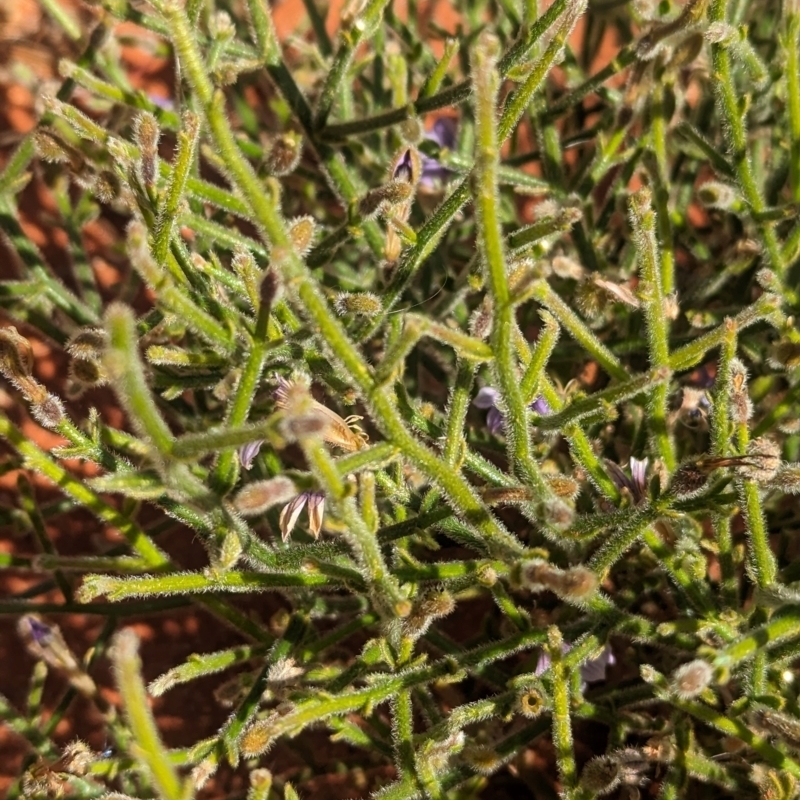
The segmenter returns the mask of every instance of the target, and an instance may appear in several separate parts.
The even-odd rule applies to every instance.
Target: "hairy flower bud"
[[[272,141],[265,159],[265,168],[269,174],[278,177],[286,175],[295,170],[301,158],[303,146],[302,136],[298,133],[291,131],[280,135]]]
[[[81,329],[71,337],[66,347],[67,352],[75,358],[82,359],[95,359],[102,356],[107,346],[108,338],[106,331],[100,328],[89,327]]]
[[[38,400],[31,398],[31,412],[34,418],[44,427],[51,430],[56,429],[66,416],[62,400],[53,394],[45,393],[44,397]]]
[[[747,369],[739,359],[732,359],[730,366],[730,382],[729,386],[730,408],[733,421],[737,424],[743,424],[751,418],[753,413],[753,406],[749,396],[747,381]]]
[[[27,339],[20,335],[14,326],[0,327],[0,371],[7,379],[16,384],[21,379],[29,378],[32,374],[33,364],[33,352],[30,344]]]
[[[491,331],[493,320],[493,305],[492,298],[487,294],[481,303],[473,312],[470,317],[469,324],[469,331],[471,336],[480,340],[486,339]]]
[[[380,213],[384,213],[390,207],[399,205],[409,200],[413,194],[413,186],[403,179],[394,179],[371,190],[360,200],[358,208],[360,216],[370,218]]]
[[[580,776],[580,787],[592,796],[601,796],[612,791],[620,783],[620,766],[613,757],[604,755],[592,758],[584,766]]]
[[[483,745],[473,745],[466,748],[463,752],[463,757],[469,766],[481,775],[487,776],[491,775],[503,766],[504,760],[497,751],[489,746]]]
[[[738,201],[738,197],[735,189],[731,185],[716,181],[707,181],[700,186],[697,190],[698,199],[707,207],[722,210],[732,210]]]
[[[28,652],[35,658],[43,661],[52,668],[64,674],[74,688],[84,695],[93,696],[96,692],[96,687],[92,679],[83,669],[65,641],[58,626],[46,624],[37,614],[27,614],[21,617],[17,625],[18,632]]]
[[[672,689],[680,699],[691,699],[701,693],[711,682],[713,675],[713,671],[710,665],[705,661],[698,659],[682,665],[673,672],[670,683]]]
[[[533,591],[549,590],[565,600],[579,603],[586,600],[596,591],[598,583],[597,576],[586,567],[578,566],[563,570],[539,559],[534,559],[523,564],[520,573],[520,580],[523,586]]]
[[[377,295],[369,292],[340,292],[336,297],[334,305],[337,311],[341,316],[349,313],[360,316],[369,317],[376,316],[381,313],[383,307],[381,302]]]
[[[310,216],[307,215],[291,220],[289,226],[289,235],[293,246],[297,254],[302,257],[308,252],[313,240],[316,227],[316,221]]]
[[[144,112],[136,117],[134,124],[134,137],[140,152],[140,158],[139,165],[142,181],[146,188],[155,185],[158,172],[158,143],[160,135],[159,125],[155,117],[149,112]]]
[[[742,477],[760,484],[768,483],[777,475],[782,463],[780,445],[768,438],[762,437],[751,441],[748,445],[746,457],[737,468],[737,473]]]
[[[235,510],[244,516],[257,516],[273,506],[287,502],[297,494],[297,489],[291,480],[281,475],[267,480],[254,482],[246,485],[234,498],[233,503]]]

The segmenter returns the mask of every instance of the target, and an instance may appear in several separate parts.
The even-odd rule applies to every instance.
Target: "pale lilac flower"
[[[435,122],[431,131],[426,135],[426,139],[436,142],[440,148],[450,150],[454,149],[456,145],[457,121],[451,117],[440,117]],[[448,168],[444,166],[436,159],[424,156],[420,181],[425,188],[432,189],[447,181],[452,173]]]
[[[646,470],[648,463],[648,458],[640,460],[632,457],[629,462],[631,477],[627,476],[619,466],[613,462],[606,460],[606,466],[615,485],[620,489],[628,489],[636,505],[640,504],[647,496]]]
[[[316,540],[319,536],[322,526],[324,511],[325,497],[322,492],[307,491],[298,495],[285,506],[280,514],[279,523],[283,541],[287,541],[299,518],[304,507],[308,507],[309,530]]]
[[[241,466],[246,470],[250,469],[263,444],[263,440],[256,440],[243,445],[238,451],[238,455]]]
[[[493,435],[497,435],[503,432],[504,426],[504,420],[502,412],[497,408],[496,403],[500,393],[495,389],[491,387],[481,387],[472,404],[481,409],[488,409],[487,417],[486,421],[489,432]]]
[[[607,668],[615,664],[616,660],[610,647],[606,645],[602,651],[596,658],[588,660],[580,668],[582,683],[582,691],[585,690],[587,684],[606,680]],[[551,667],[551,659],[546,651],[541,651],[534,672],[535,676],[540,676]],[[568,653],[573,646],[565,642],[561,644],[562,654]]]
[[[496,404],[500,393],[492,387],[481,387],[472,404],[481,409],[488,409],[487,418],[487,428],[492,435],[498,435],[504,431],[504,417]],[[552,410],[543,396],[539,395],[529,407],[538,414],[542,416],[550,414]]]
[[[552,409],[542,395],[539,395],[530,406],[533,411],[541,416],[545,416],[552,413]]]

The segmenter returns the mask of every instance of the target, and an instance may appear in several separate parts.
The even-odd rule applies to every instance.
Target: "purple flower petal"
[[[607,644],[599,656],[584,663],[581,667],[581,674],[583,681],[589,683],[602,681],[606,680],[607,668],[615,664],[616,660],[610,647]]]
[[[607,668],[617,662],[610,647],[607,644],[597,657],[586,662],[580,667],[582,682],[587,683],[605,681]],[[551,659],[547,651],[541,651],[534,672],[535,676],[540,676],[551,667]],[[561,646],[562,654],[568,653],[573,646],[565,642]]]
[[[52,632],[50,627],[32,615],[29,615],[27,619],[29,624],[31,637],[38,645],[43,645],[51,638]]]
[[[454,117],[443,116],[436,119],[431,130],[426,136],[427,139],[434,141],[441,147],[449,149],[453,149],[456,145],[457,121]]]
[[[489,432],[493,435],[497,435],[502,433],[504,429],[504,415],[495,407],[491,407],[488,412],[486,421]]]
[[[402,180],[409,183],[413,182],[413,165],[412,161],[411,150],[407,149],[398,163],[394,170],[393,177],[396,180]]]
[[[426,136],[428,140],[436,142],[440,148],[450,150],[454,149],[456,145],[457,121],[451,117],[440,117],[435,122],[432,129]],[[446,182],[453,172],[444,166],[436,159],[424,156],[421,173],[420,183],[429,188],[435,188],[437,184]]]
[[[496,407],[496,402],[499,397],[499,392],[495,389],[491,387],[483,387],[478,392],[473,402],[473,405],[481,409],[490,409]]]
[[[244,470],[248,470],[252,467],[253,461],[260,451],[261,447],[263,444],[263,440],[256,440],[240,447],[238,453],[240,463]]]
[[[533,411],[541,416],[545,416],[553,413],[551,408],[548,403],[542,395],[538,395],[531,405]]]

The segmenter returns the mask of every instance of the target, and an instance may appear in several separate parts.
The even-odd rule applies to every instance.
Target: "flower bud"
[[[751,418],[753,413],[753,406],[749,396],[747,384],[747,370],[742,362],[737,358],[731,361],[730,368],[730,409],[733,422],[737,424],[743,424]]]
[[[612,791],[620,783],[620,766],[615,759],[609,755],[593,757],[584,766],[580,776],[579,784],[582,789],[593,797],[604,795]]]
[[[59,762],[60,770],[75,776],[83,776],[87,774],[91,765],[95,760],[96,756],[86,743],[80,740],[74,740],[65,747]]]
[[[240,741],[240,752],[243,757],[248,758],[259,756],[267,751],[275,737],[275,724],[280,720],[281,716],[280,712],[274,711],[268,716],[252,725],[243,735]]]
[[[421,757],[428,768],[435,773],[439,773],[445,770],[453,757],[463,749],[465,741],[465,736],[463,732],[459,730],[442,740],[429,741],[424,744],[421,753]]]
[[[482,745],[473,745],[464,750],[463,757],[469,766],[481,775],[489,776],[498,770],[503,766],[504,760],[495,750],[488,746]]]
[[[88,327],[81,329],[71,337],[66,347],[67,352],[75,358],[80,359],[95,359],[102,356],[107,346],[108,340],[108,336],[104,329]]]
[[[41,128],[33,131],[33,139],[37,154],[41,160],[52,163],[69,163],[73,171],[79,171],[83,166],[82,160],[77,152],[73,151],[64,143],[56,132],[48,128]]]
[[[750,480],[760,484],[764,484],[772,480],[778,472],[782,464],[781,453],[781,447],[775,441],[762,437],[749,442],[747,449],[747,456],[737,468],[737,473],[746,480]]]
[[[410,609],[410,613],[405,616],[403,626],[404,634],[417,638],[425,633],[433,620],[446,616],[455,609],[455,602],[451,594],[445,591],[440,591],[428,595],[422,599]]]
[[[82,386],[100,386],[107,383],[108,377],[101,362],[88,359],[73,359],[70,364],[69,371],[70,377],[77,383]]]
[[[359,214],[365,218],[370,218],[380,213],[385,213],[389,207],[400,205],[410,199],[413,193],[413,188],[407,181],[396,179],[370,190],[359,202]]]
[[[794,464],[784,463],[772,480],[772,484],[779,490],[788,494],[800,494],[800,465]]]
[[[44,427],[51,430],[56,429],[65,417],[65,411],[61,400],[53,394],[45,393],[45,396],[40,400],[32,399],[31,406],[31,412],[34,418]]]
[[[32,374],[33,364],[33,352],[30,344],[27,339],[20,335],[14,326],[0,327],[0,371],[7,379],[16,384],[21,379],[29,378]]]
[[[686,498],[691,497],[699,493],[706,484],[708,477],[708,473],[700,469],[695,462],[691,461],[681,466],[674,474],[670,482],[670,492],[679,497]]]
[[[580,491],[580,484],[572,478],[564,475],[556,474],[545,474],[545,478],[553,492],[557,497],[573,501]]]
[[[475,309],[470,317],[469,324],[469,331],[471,336],[480,340],[486,339],[491,331],[493,320],[493,307],[492,298],[487,294],[480,305]]]
[[[236,496],[232,502],[237,512],[246,517],[259,515],[271,507],[280,504],[288,502],[297,494],[297,489],[291,480],[283,476],[278,476],[267,480],[254,482],[246,485]]]
[[[231,268],[242,281],[244,284],[245,290],[252,309],[255,311],[260,307],[260,290],[261,270],[256,263],[254,258],[251,252],[241,247],[237,247],[231,261]]]
[[[316,221],[310,216],[308,215],[291,220],[289,230],[289,235],[296,253],[302,257],[307,253],[312,243],[316,227]]]
[[[797,368],[800,364],[800,342],[784,341],[776,342],[770,349],[768,358],[770,365],[777,369],[785,369],[789,370]]]
[[[713,675],[713,671],[710,665],[705,661],[698,659],[682,665],[673,672],[670,683],[673,692],[681,699],[690,699],[695,697],[703,691],[711,682]]]
[[[279,298],[281,293],[281,285],[275,270],[269,269],[265,271],[259,285],[259,295],[260,309],[265,313],[272,308],[272,307]]]
[[[46,624],[38,615],[27,614],[21,617],[17,625],[18,632],[27,650],[35,659],[44,661],[50,667],[66,675],[71,685],[84,695],[91,696],[96,693],[96,687],[92,679],[84,671],[66,643],[58,626]]]
[[[267,800],[269,796],[273,781],[272,773],[267,769],[263,768],[259,768],[251,771],[249,775],[250,787],[247,796],[247,800]]]
[[[494,487],[489,486],[481,488],[481,495],[484,501],[491,506],[515,504],[531,502],[534,496],[532,490],[526,487]]]
[[[133,219],[129,224],[127,230],[126,246],[128,257],[133,267],[139,274],[144,282],[151,288],[158,289],[165,281],[165,273],[153,258],[148,241],[147,228],[139,219]]]
[[[368,292],[340,292],[337,296],[334,305],[337,311],[340,315],[351,314],[367,317],[371,317],[376,316],[381,313],[383,307],[381,301],[375,294]]]
[[[520,574],[520,580],[523,586],[533,591],[549,590],[565,600],[576,602],[584,601],[596,591],[598,583],[597,576],[586,567],[578,566],[563,570],[552,565],[542,560],[534,559],[523,565]]]
[[[735,189],[730,185],[716,181],[707,181],[700,186],[697,190],[697,197],[704,206],[725,211],[732,210],[739,200]]]
[[[269,151],[265,159],[265,168],[269,174],[278,177],[286,175],[294,171],[300,161],[303,147],[302,136],[298,133],[290,131],[282,134],[272,141]]]
[[[155,184],[158,172],[158,143],[160,135],[159,125],[155,117],[149,112],[144,112],[136,117],[134,124],[134,138],[139,149],[140,153],[139,165],[142,181],[145,187],[150,187]]]

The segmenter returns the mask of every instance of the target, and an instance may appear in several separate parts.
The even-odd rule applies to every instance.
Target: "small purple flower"
[[[497,401],[500,393],[492,387],[481,387],[472,404],[481,409],[488,409],[487,418],[487,428],[492,435],[500,435],[504,429],[504,415],[497,407]],[[552,409],[543,396],[539,395],[529,406],[534,412],[542,416],[552,413]]]
[[[248,470],[251,468],[254,460],[260,451],[261,447],[263,444],[263,440],[256,440],[243,445],[238,451],[238,455],[240,463],[243,469]]]
[[[533,411],[541,416],[545,416],[552,413],[552,409],[542,395],[539,395],[533,402],[530,407]]]
[[[627,490],[633,499],[634,504],[638,505],[647,498],[646,472],[648,464],[648,458],[640,460],[632,457],[629,462],[631,477],[627,476],[619,466],[613,462],[606,460],[606,466],[613,482],[621,490]]]
[[[615,664],[616,660],[610,647],[606,645],[602,651],[596,658],[588,660],[580,667],[582,682],[582,691],[590,683],[605,681],[607,668]],[[551,667],[551,660],[546,651],[541,651],[534,673],[537,677],[541,675]],[[562,654],[568,653],[573,646],[565,642],[562,645]]]
[[[306,491],[298,495],[285,506],[281,512],[279,522],[283,541],[287,541],[299,518],[304,507],[308,507],[309,530],[316,540],[319,536],[323,521],[325,498],[324,493],[320,492]]]
[[[451,117],[442,116],[438,118],[434,123],[432,130],[426,135],[426,139],[436,142],[441,149],[453,150],[456,145],[457,120]],[[422,172],[420,182],[425,188],[432,189],[447,181],[452,173],[436,159],[428,157],[423,157]]]
[[[503,432],[504,426],[504,420],[503,415],[496,406],[496,402],[499,397],[499,392],[490,386],[481,388],[473,401],[473,405],[481,409],[488,409],[487,418],[487,428],[492,435],[497,435]]]

